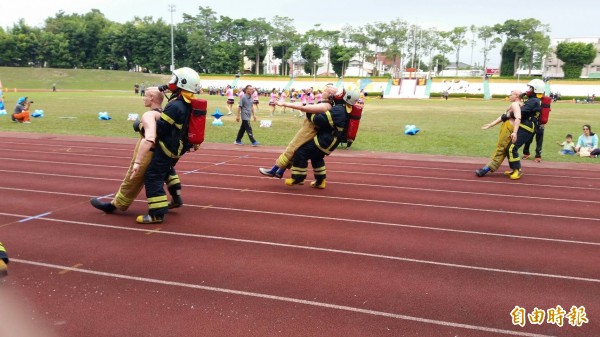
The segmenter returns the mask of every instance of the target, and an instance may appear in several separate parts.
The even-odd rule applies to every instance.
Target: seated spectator
[[[585,157],[590,156],[592,152],[598,148],[598,136],[594,133],[593,133],[589,124],[585,124],[583,127],[583,133],[578,139],[577,146],[576,144],[575,151],[579,156]]]
[[[557,142],[557,144],[563,146],[563,148],[559,153],[559,154],[564,155],[575,155],[575,144],[572,140],[572,135],[570,134],[566,134],[565,141],[561,142],[563,143]]]

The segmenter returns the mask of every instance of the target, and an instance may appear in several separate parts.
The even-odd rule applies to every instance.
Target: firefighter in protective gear
[[[344,100],[352,108],[349,112],[348,119],[346,126],[342,133],[341,143],[346,143],[346,148],[349,148],[355,140],[362,115],[362,111],[364,106],[364,97],[358,88],[354,86],[347,88]]]
[[[507,110],[502,115],[492,122],[482,126],[482,129],[488,129],[498,124],[502,123],[500,129],[496,149],[493,154],[491,160],[482,168],[475,170],[475,174],[479,177],[483,177],[490,172],[495,172],[500,166],[506,157],[507,155],[507,149],[512,142],[511,135],[514,131],[518,132],[519,124],[514,122],[516,119],[521,120],[521,108],[520,106],[522,93],[518,90],[512,90],[509,99],[511,103]]]
[[[6,276],[8,274],[8,270],[7,265],[9,263],[9,259],[6,250],[0,241],[0,277]]]
[[[514,180],[520,179],[522,175],[520,159],[518,152],[520,148],[532,138],[535,132],[535,126],[541,110],[541,102],[540,98],[543,96],[544,88],[544,81],[534,79],[528,83],[528,90],[525,94],[527,99],[521,108],[521,120],[515,119],[515,123],[519,123],[519,128],[511,133],[512,144],[509,146],[508,151],[509,165],[511,170],[504,173]]]
[[[326,186],[326,170],[324,157],[332,153],[339,145],[342,134],[347,123],[348,115],[352,107],[351,103],[356,103],[359,97],[359,93],[355,90],[350,92],[348,91],[338,94],[333,97],[333,105],[331,109],[322,114],[315,115],[312,120],[318,130],[315,137],[300,147],[294,156],[292,168],[292,177],[284,181],[287,186],[302,185],[307,175],[308,160],[310,160],[312,165],[315,179],[310,186],[314,188],[324,189]]]
[[[284,151],[277,159],[275,164],[271,169],[263,168],[259,168],[260,173],[267,176],[281,178],[287,168],[291,165],[294,155],[298,148],[315,137],[317,133],[317,129],[312,120],[317,114],[325,113],[333,107],[333,103],[336,98],[340,100],[345,92],[343,88],[335,88],[332,84],[328,84],[322,89],[323,95],[323,102],[312,105],[308,105],[302,106],[301,103],[296,103],[276,102],[280,106],[287,107],[305,112],[307,117],[302,126],[297,132]]]
[[[542,147],[543,143],[543,139],[545,128],[545,124],[541,124],[540,119],[539,113],[534,123],[535,129],[535,135],[529,141],[524,144],[523,150],[523,154],[522,159],[528,159],[530,156],[530,146],[535,138],[536,143],[535,152],[535,162],[541,162]],[[530,80],[529,85],[534,88],[534,92],[536,95],[536,97],[542,99],[545,89],[546,84],[542,80],[538,79]]]
[[[159,91],[157,87],[150,87],[145,90],[144,97],[144,106],[150,109],[143,114],[141,119],[134,122],[134,130],[140,133],[140,137],[137,141],[129,168],[119,188],[112,201],[106,202],[98,198],[92,198],[90,202],[92,206],[106,213],[112,213],[117,209],[121,211],[126,211],[130,206],[141,191],[144,185],[143,179],[145,171],[149,164],[153,154],[156,137],[156,123],[159,118],[162,111],[163,94]],[[170,204],[170,208],[176,208],[183,204],[180,194],[181,185],[178,177],[173,169],[166,182],[170,193],[172,197]],[[131,177],[132,170],[136,163],[138,163],[138,173],[135,177]],[[143,153],[144,155],[138,157],[138,153]]]
[[[156,125],[156,144],[154,148],[154,153],[145,173],[144,178],[144,183],[149,210],[148,214],[138,216],[136,221],[141,224],[162,223],[169,207],[163,184],[168,178],[180,157],[191,148],[187,140],[187,124],[191,110],[191,101],[195,94],[200,92],[200,78],[197,72],[190,68],[185,67],[174,70],[171,80],[166,87],[172,93]],[[138,173],[139,164],[135,163],[132,169],[132,178]],[[145,155],[140,151],[137,156]]]

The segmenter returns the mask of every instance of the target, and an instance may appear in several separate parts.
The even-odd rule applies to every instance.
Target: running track
[[[115,193],[129,163],[134,140],[10,133],[0,133],[1,180],[0,239],[7,246],[11,259],[9,274],[0,283],[16,295],[28,321],[36,321],[57,336],[469,336],[600,336],[600,165],[524,162],[524,177],[519,181],[510,181],[500,173],[478,179],[473,172],[487,158],[454,158],[338,150],[326,159],[329,176],[327,190],[315,190],[308,186],[286,187],[281,180],[259,176],[257,167],[271,165],[282,148],[205,144],[200,151],[186,155],[177,165],[184,187],[185,207],[170,212],[162,225],[136,225],[134,216],[147,212],[143,194],[127,212],[107,216],[91,207],[88,199]],[[584,307],[588,322],[574,327],[565,320],[562,327],[552,323],[514,325],[510,313],[517,305],[529,314],[536,308],[546,311],[560,305],[568,313],[571,307]]]

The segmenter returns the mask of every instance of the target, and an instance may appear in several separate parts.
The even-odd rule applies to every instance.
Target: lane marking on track
[[[71,267],[67,269],[68,268],[63,268],[62,270],[58,272],[58,274],[63,275],[68,273],[72,271],[74,270],[72,269],[77,269],[82,266],[84,265],[80,263],[77,263]]]
[[[150,231],[148,231],[144,234],[149,235],[150,235],[154,233],[156,233],[160,231],[161,231],[162,228],[160,227],[158,227]]]
[[[476,235],[516,239],[563,243],[572,244],[579,244],[596,246],[600,246],[600,242],[593,242],[562,239],[519,235],[497,233],[454,229],[419,225],[412,225],[406,224],[367,220],[344,218],[320,216],[304,214],[266,211],[215,206],[213,204],[205,205],[198,205],[186,204],[187,207],[199,208],[203,210],[210,209],[239,212],[243,212],[266,215],[270,215],[288,217],[304,218],[320,220],[343,222],[356,223],[370,225],[376,225],[423,230],[427,230],[472,235]],[[29,190],[13,188],[0,187],[0,190],[11,190],[21,192],[27,192],[80,197],[92,197],[88,195],[61,192],[57,192],[34,190]],[[600,219],[592,218],[571,217],[572,219],[600,221]],[[25,216],[11,213],[0,213],[1,215],[18,216]],[[145,200],[134,200],[134,202],[145,203]],[[536,214],[523,213],[523,215],[529,215],[536,216]],[[264,193],[271,193],[280,194],[280,192],[268,192],[264,191]],[[186,184],[186,187],[195,187],[195,185],[190,186]]]
[[[513,199],[517,198],[531,200],[539,200],[562,201],[575,202],[579,204],[583,203],[600,204],[600,201],[589,200],[541,197],[505,194],[489,193],[451,190],[410,187],[368,184],[339,182],[334,182],[334,184],[353,185],[363,187],[382,188],[402,190],[419,191],[442,193],[474,195],[501,197],[509,197]],[[20,174],[25,174],[49,176],[96,180],[122,181],[122,179],[81,176],[71,175],[28,172],[20,172]],[[287,192],[280,192],[257,190],[248,190],[258,193],[263,193],[287,195],[292,195],[298,197],[312,197],[333,199],[338,198],[344,199],[342,197],[314,195],[309,195]],[[204,188],[227,190],[236,190],[235,188],[217,187],[213,186],[186,184],[185,187]],[[235,177],[252,178],[256,178],[256,176],[250,176],[223,174],[204,172],[202,174],[215,175],[222,175]],[[390,201],[370,199],[360,199],[372,202],[389,203],[394,203],[394,201]],[[594,188],[580,188],[587,190],[597,190]],[[0,170],[0,172],[13,172],[8,170]],[[352,198],[344,198],[347,200],[359,200]],[[257,177],[260,179],[269,179],[264,177]],[[562,186],[553,186],[557,188],[562,188]],[[445,207],[440,205],[439,207]]]
[[[332,170],[328,170],[334,173],[341,173],[364,176],[401,177],[411,179],[428,179],[467,182],[481,184],[501,184],[505,186],[510,182],[504,181],[492,181],[488,179],[483,179],[477,178],[471,179],[416,175],[411,175],[392,173],[381,173],[358,171]],[[69,165],[76,165],[111,168],[122,168],[127,166],[121,166],[98,164],[89,164],[85,163],[52,161],[28,159],[24,159],[0,157],[4,161],[14,161],[37,162],[46,164]],[[596,190],[596,187],[582,187],[572,186],[568,184],[564,185],[556,185],[540,184],[519,182],[519,186],[536,186],[554,188],[584,189],[587,190]],[[586,180],[600,180],[600,178],[590,177],[579,177],[551,175],[527,174],[532,176],[553,177],[560,181],[565,181],[569,179]],[[244,157],[236,157],[226,161],[217,163],[205,162],[199,163],[203,166],[198,169],[207,169],[213,166],[226,165]],[[235,166],[244,167],[256,167],[256,165],[240,164],[235,164]],[[201,172],[204,174],[218,174],[220,173]],[[425,167],[413,167],[420,169],[425,169]],[[452,171],[464,172],[464,170],[454,170]],[[256,178],[258,176],[247,176]],[[344,167],[349,166],[344,163]]]
[[[46,268],[66,270],[93,275],[155,284],[208,291],[248,297],[257,298],[304,305],[350,312],[396,319],[429,324],[447,327],[457,328],[516,336],[533,337],[556,337],[554,336],[530,333],[466,324],[405,315],[373,310],[335,304],[267,294],[223,288],[200,285],[196,284],[172,281],[105,272],[86,269],[76,268],[41,262],[11,258],[11,261]]]
[[[539,277],[564,280],[600,283],[600,279],[563,275],[529,272],[514,270],[474,266],[434,261],[417,259],[386,255],[327,248],[280,243],[274,242],[253,240],[197,234],[166,231],[155,232],[157,234],[206,239],[268,246],[321,252],[347,255],[406,262],[430,265],[441,267],[456,268],[481,271],[518,275],[532,277]],[[65,223],[95,227],[130,231],[147,232],[147,229],[125,227],[78,221],[48,218],[43,218],[39,220],[54,222]],[[12,214],[0,213],[0,215],[10,215]]]
[[[416,163],[414,165],[398,164],[387,164],[351,161],[341,161],[340,158],[333,158],[327,162],[331,165],[356,166],[360,166],[380,168],[399,168],[442,171],[465,172],[473,173],[471,169],[450,168],[426,166],[421,166],[417,163],[426,162],[432,162],[432,160],[425,159],[419,160],[403,158],[394,158],[376,156],[372,157],[357,157],[361,159],[376,161],[393,161],[402,163],[407,161]],[[195,157],[214,157],[239,158],[235,151],[224,149],[204,149],[204,151],[195,154],[193,158],[184,157],[180,162],[191,163],[196,163]],[[588,177],[579,177],[571,175],[559,175],[532,173],[528,173],[529,176],[552,177],[574,179],[587,179],[598,180],[600,178]],[[78,156],[88,156],[108,158],[116,158],[112,155],[102,155],[88,154],[90,150],[97,150],[97,147],[72,146],[70,147],[86,150],[87,153],[72,154]],[[4,149],[2,151],[12,151],[20,153],[47,153],[47,151],[40,151],[25,149],[16,149],[12,147]],[[252,159],[265,160],[273,160],[271,156],[267,158],[259,155],[263,153],[256,153],[253,155],[246,155],[243,157]],[[115,148],[109,148],[103,143],[103,149],[113,151],[131,151],[131,149]],[[587,172],[596,172],[592,169],[576,168],[569,168],[570,172],[574,171]],[[48,147],[48,144],[30,143],[28,148],[32,148]],[[4,142],[3,144],[25,145],[21,142]],[[558,168],[551,168],[548,170],[559,171],[564,171],[564,169]],[[461,165],[479,165],[468,163],[458,163]],[[445,162],[451,165],[456,165],[452,162]],[[255,165],[240,165],[243,166],[251,166],[255,167]],[[130,157],[118,157],[121,158],[130,159]],[[488,160],[482,157],[482,161]],[[351,160],[356,160],[354,156]],[[16,159],[14,158],[5,158],[8,159]]]
[[[184,171],[183,174],[184,175],[195,173],[200,172],[200,169],[195,169],[197,170],[188,171]]]
[[[40,214],[33,216],[31,216],[20,220],[17,222],[23,223],[21,222],[26,222],[31,220],[43,218],[43,217],[52,213],[53,212],[48,212]]]

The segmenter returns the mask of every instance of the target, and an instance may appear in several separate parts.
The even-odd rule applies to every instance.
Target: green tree
[[[597,54],[597,51],[593,44],[590,43],[586,44],[582,42],[562,42],[557,45],[556,54],[559,59],[564,62],[562,68],[564,73],[564,77],[568,79],[579,78],[583,67],[593,62]]]
[[[273,31],[273,28],[270,23],[266,22],[264,18],[257,18],[259,19],[252,20],[248,22],[248,32],[249,42],[252,47],[252,53],[247,53],[248,58],[254,60],[255,72],[256,75],[260,74],[261,69],[263,66],[263,62],[267,52],[268,42]]]
[[[72,67],[82,67],[95,68],[97,63],[98,45],[102,38],[103,33],[110,23],[99,10],[94,9],[83,15],[76,14],[66,15],[63,11],[59,11],[55,17],[46,19],[45,24],[45,30],[50,33],[57,34],[63,34],[68,43],[67,48],[69,54]]]
[[[39,66],[40,58],[40,54],[39,29],[33,28],[25,24],[24,20],[22,18],[7,31],[6,38],[2,42],[3,47],[2,55],[7,65],[14,66]]]
[[[399,19],[395,19],[390,22],[386,26],[385,32],[386,36],[387,49],[384,54],[387,58],[392,60],[391,74],[395,78],[400,78],[400,69],[396,65],[402,63],[401,61],[404,56],[402,50],[407,41],[408,31],[408,23]]]
[[[487,67],[487,62],[489,58],[489,52],[495,48],[497,44],[502,42],[501,38],[497,34],[497,33],[492,26],[482,26],[477,28],[477,35],[483,42],[483,47],[481,50],[484,56],[483,67],[484,71]]]
[[[317,66],[317,62],[319,58],[320,58],[322,54],[321,50],[317,44],[305,44],[301,50],[301,56],[307,61],[304,65],[304,69],[306,73],[315,74]]]
[[[359,76],[367,75],[362,73],[364,66],[365,59],[373,54],[370,48],[370,37],[368,36],[364,27],[358,27],[346,26],[343,30],[348,33],[348,38],[349,42],[353,44],[357,48],[359,57],[361,62],[361,67],[359,71]]]
[[[272,21],[273,31],[271,35],[271,43],[273,50],[274,57],[278,58],[282,60],[281,70],[281,74],[285,75],[289,75],[288,61],[291,57],[294,50],[298,48],[301,38],[292,24],[294,20],[288,17],[275,16]]]
[[[379,76],[379,71],[381,67],[379,63],[379,57],[380,51],[384,50],[386,45],[385,41],[387,25],[381,22],[376,22],[373,24],[368,24],[364,27],[368,37],[370,37],[369,43],[375,46],[375,69],[373,75]]]
[[[541,60],[548,52],[548,48],[551,40],[547,34],[549,31],[549,26],[541,23],[538,19],[529,18],[521,20],[508,20],[501,24],[494,25],[494,29],[499,34],[505,34],[507,39],[502,49],[501,76],[513,76],[520,64],[527,64],[529,70],[533,69],[535,65],[541,65]],[[511,57],[512,59],[505,60],[504,57]],[[511,50],[508,48],[516,48]],[[512,64],[512,67],[508,67]]]
[[[311,44],[316,44],[323,50],[327,51],[328,57],[326,61],[326,71],[329,75],[330,69],[331,58],[330,55],[330,49],[338,43],[340,32],[336,30],[326,30],[320,29],[320,24],[316,24],[314,29],[307,31],[305,35],[305,39]]]
[[[348,63],[353,56],[358,52],[358,49],[354,47],[348,47],[345,45],[334,45],[330,50],[330,57],[332,64],[333,69],[335,73],[339,76],[343,76],[347,67]]]
[[[450,66],[450,60],[447,58],[442,54],[437,54],[439,55],[434,56],[432,60],[432,64],[435,63],[436,65],[435,72],[438,73],[448,66],[449,64]]]
[[[456,55],[456,59],[455,63],[456,69],[456,74],[458,75],[459,62],[460,58],[460,50],[469,43],[467,41],[465,38],[466,32],[468,28],[465,25],[460,27],[456,27],[451,31],[442,34],[450,41],[450,42],[454,48]]]
[[[521,57],[526,51],[527,47],[523,41],[519,39],[513,39],[506,41],[502,47],[501,54],[500,76],[514,76],[519,66],[519,61]]]

